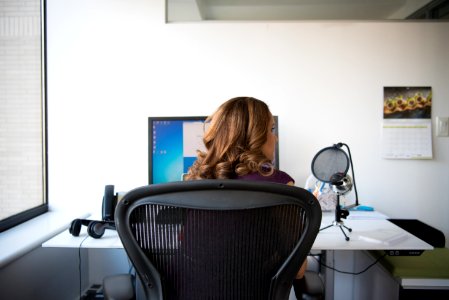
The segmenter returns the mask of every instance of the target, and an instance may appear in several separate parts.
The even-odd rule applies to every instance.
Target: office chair
[[[128,192],[116,207],[115,218],[118,233],[125,249],[141,280],[145,299],[288,299],[293,280],[302,263],[306,258],[318,233],[321,220],[321,207],[312,194],[301,188],[273,183],[233,180],[198,180],[152,185],[138,188]]]

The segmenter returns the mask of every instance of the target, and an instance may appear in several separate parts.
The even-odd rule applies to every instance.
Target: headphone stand
[[[338,226],[345,237],[346,242],[347,241],[351,240],[350,239],[344,230],[345,229],[350,232],[352,232],[352,229],[344,225],[344,223],[341,219],[346,217],[346,216],[350,213],[346,210],[341,209],[340,204],[340,193],[337,193],[337,197],[335,213],[335,220],[331,223],[333,224],[324,227],[319,230],[321,231],[334,226]]]

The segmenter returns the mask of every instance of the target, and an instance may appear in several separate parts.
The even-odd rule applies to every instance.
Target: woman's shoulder
[[[278,183],[286,184],[291,183],[289,182],[294,183],[294,180],[290,175],[283,171],[275,169],[273,173],[269,176],[265,176],[257,172],[252,173],[237,177],[239,179],[245,180],[264,181]]]

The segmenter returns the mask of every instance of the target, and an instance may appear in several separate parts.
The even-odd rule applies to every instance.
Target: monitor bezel
[[[154,122],[159,121],[205,121],[208,116],[168,116],[164,117],[160,116],[155,117],[151,116],[148,119],[148,160],[147,164],[148,168],[148,183],[153,185],[153,171],[152,173],[153,165],[153,130],[152,130]],[[273,116],[275,123],[275,135],[277,136],[277,140],[275,144],[275,154],[274,165],[276,169],[279,169],[279,132],[278,128],[279,128],[278,116]]]

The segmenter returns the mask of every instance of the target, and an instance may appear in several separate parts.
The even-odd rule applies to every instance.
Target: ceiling
[[[167,22],[187,21],[228,20],[237,20],[241,21],[250,20],[326,20],[395,20],[404,19],[433,0],[167,0]]]

